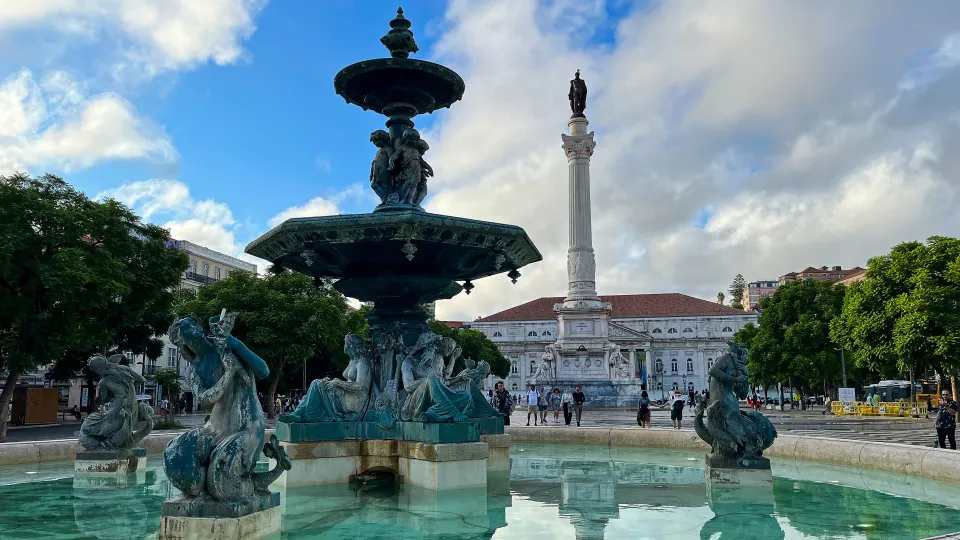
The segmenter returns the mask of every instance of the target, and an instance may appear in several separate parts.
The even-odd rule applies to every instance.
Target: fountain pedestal
[[[772,486],[772,473],[769,459],[764,457],[754,458],[730,458],[707,454],[705,458],[705,469],[706,479],[709,485],[718,486]]]
[[[196,499],[168,500],[163,503],[159,535],[159,540],[254,540],[268,537],[280,533],[282,522],[279,492],[267,495],[258,495],[242,501],[232,502],[205,501]]]
[[[77,453],[74,467],[75,475],[84,476],[117,477],[136,472],[146,471],[147,463],[146,450],[142,448],[134,448],[126,450],[107,451],[103,450],[95,451],[82,451]]]
[[[397,483],[438,491],[442,490],[486,487],[490,449],[486,442],[434,443],[390,440],[283,442],[283,446],[292,463],[292,468],[281,475],[276,484],[279,488],[347,483],[370,472],[391,472],[396,475]]]

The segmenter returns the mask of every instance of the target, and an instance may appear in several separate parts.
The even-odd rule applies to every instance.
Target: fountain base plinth
[[[257,495],[240,501],[226,502],[187,498],[168,500],[163,503],[159,535],[159,540],[255,540],[279,534],[281,530],[282,518],[279,493],[271,493],[267,495]]]
[[[147,463],[146,450],[142,448],[133,448],[135,449],[108,451],[104,450],[92,451],[82,451],[77,453],[74,468],[75,476],[94,476],[111,477],[124,476],[128,473],[132,473],[146,471]]]
[[[436,443],[414,441],[382,440],[346,440],[342,441],[281,442],[291,461],[292,468],[281,475],[276,484],[279,488],[346,483],[371,472],[392,472],[399,483],[434,490],[460,489],[486,486],[489,459],[491,455],[489,444],[485,442]],[[502,459],[494,460],[494,467],[502,467]],[[498,439],[493,444],[503,444]]]
[[[705,473],[707,482],[711,485],[746,486],[767,486],[772,485],[772,473],[769,459],[763,457],[755,458],[729,458],[721,456],[708,455],[705,458]]]

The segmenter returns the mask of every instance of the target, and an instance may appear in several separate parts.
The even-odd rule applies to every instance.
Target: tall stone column
[[[569,241],[567,266],[568,276],[568,292],[564,302],[564,308],[594,309],[602,307],[596,288],[596,268],[594,250],[592,243],[592,226],[590,184],[590,160],[595,147],[594,132],[587,132],[588,120],[583,116],[573,116],[568,123],[570,135],[562,135],[563,147],[568,159],[569,189]]]

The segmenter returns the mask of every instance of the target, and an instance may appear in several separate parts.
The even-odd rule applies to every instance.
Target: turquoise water
[[[960,487],[923,479],[789,460],[774,460],[774,487],[708,492],[703,483],[702,453],[665,450],[617,449],[586,445],[514,445],[510,475],[492,476],[488,489],[436,493],[414,488],[377,488],[355,492],[345,485],[283,490],[283,539],[508,539],[719,539],[915,539],[960,531]],[[72,463],[55,463],[38,466],[0,467],[0,539],[125,539],[156,538],[162,500],[177,494],[164,477],[158,459],[152,459],[146,475],[129,475],[126,485],[93,485],[73,478]]]

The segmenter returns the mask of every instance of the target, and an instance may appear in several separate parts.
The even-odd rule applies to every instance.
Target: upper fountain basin
[[[542,256],[521,227],[429,213],[416,210],[289,219],[252,242],[245,248],[247,253],[311,276],[335,278],[402,276],[438,278],[461,281],[476,279],[510,271],[541,260]]]
[[[362,61],[346,67],[335,76],[334,83],[335,91],[348,102],[379,113],[389,115],[391,106],[413,107],[412,115],[430,113],[437,109],[446,108],[462,98],[465,88],[463,79],[453,71],[441,65],[425,61],[407,58],[382,58]]]

